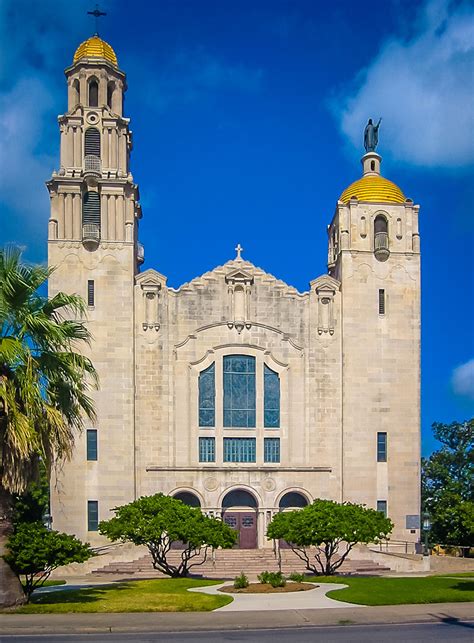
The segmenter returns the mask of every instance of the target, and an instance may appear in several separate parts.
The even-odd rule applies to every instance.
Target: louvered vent
[[[86,192],[83,197],[82,218],[82,224],[86,225],[90,224],[95,225],[100,229],[100,201],[99,196],[97,192]]]
[[[92,155],[100,158],[100,133],[97,128],[91,127],[86,130],[85,135],[85,156]]]

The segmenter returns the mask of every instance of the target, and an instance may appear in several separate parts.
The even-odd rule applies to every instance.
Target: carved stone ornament
[[[250,315],[249,312],[251,288],[254,280],[253,275],[241,269],[237,269],[226,275],[225,280],[228,285],[229,305],[229,320],[227,324],[230,329],[235,328],[240,335],[244,327],[250,329],[252,325],[249,319]]]
[[[154,270],[150,270],[141,274],[137,279],[142,291],[144,300],[144,318],[142,322],[142,327],[144,331],[153,330],[157,333],[160,329],[160,309],[159,304],[160,292],[166,281],[165,278]]]
[[[324,275],[311,282],[311,286],[316,292],[318,300],[318,335],[329,334],[331,337],[334,333],[335,328],[334,309],[334,299],[335,293],[340,289],[340,282],[328,275]]]

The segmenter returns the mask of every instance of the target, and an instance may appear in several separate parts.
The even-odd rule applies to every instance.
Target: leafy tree
[[[357,504],[336,502],[328,500],[317,499],[311,504],[299,510],[277,513],[267,529],[267,538],[286,540],[292,549],[306,565],[308,570],[318,575],[333,575],[342,564],[354,546],[359,543],[375,543],[389,535],[393,528],[393,523],[380,512]]]
[[[50,299],[37,292],[45,283],[52,271],[42,266],[32,266],[22,263],[20,250],[12,248],[0,250],[0,606],[18,605],[25,600],[20,583],[2,556],[6,541],[12,530],[12,508],[15,495],[22,494],[37,474],[39,457],[44,464],[48,475],[52,464],[69,457],[72,453],[75,432],[80,429],[86,417],[94,422],[94,408],[87,391],[98,383],[92,363],[77,351],[80,344],[90,340],[90,335],[83,322],[74,320],[85,316],[85,305],[80,297],[59,292]]]
[[[453,422],[449,424],[436,423],[432,425],[434,437],[442,443],[442,447],[428,458],[422,458],[422,498],[423,510],[430,514],[432,523],[430,537],[433,542],[470,547],[474,546],[474,418],[463,423]]]
[[[137,545],[146,545],[152,557],[154,568],[171,577],[179,577],[186,576],[192,567],[203,564],[206,560],[209,547],[231,548],[234,544],[236,539],[235,531],[218,519],[205,516],[200,509],[187,506],[179,500],[158,493],[152,496],[142,497],[135,501],[115,509],[116,516],[99,524],[99,531],[113,541],[131,542]],[[175,564],[171,561],[169,555],[174,542],[183,545],[179,563]],[[199,562],[190,562],[200,556],[204,552],[203,559]]]
[[[37,587],[41,587],[48,578],[53,570],[60,566],[75,562],[81,563],[89,559],[94,554],[87,544],[83,543],[73,536],[55,531],[49,530],[41,523],[22,523],[17,526],[15,533],[10,536],[6,546],[7,552],[3,557],[19,579],[24,578],[23,586],[28,602],[32,593]]]
[[[49,513],[49,484],[48,475],[45,467],[42,461],[38,462],[38,475],[37,479],[30,482],[23,494],[15,495],[13,501],[13,520],[14,526],[20,523],[29,522],[43,522],[45,515]]]

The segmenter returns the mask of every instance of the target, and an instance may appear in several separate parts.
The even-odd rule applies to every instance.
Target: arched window
[[[288,492],[281,497],[279,504],[279,509],[282,510],[292,508],[301,508],[307,506],[308,502],[305,496],[298,492]]]
[[[107,86],[107,104],[109,108],[112,108],[113,95],[115,88],[115,83],[111,82],[109,82]]]
[[[278,374],[266,365],[264,365],[264,427],[269,428],[276,428],[280,426],[280,379]]]
[[[388,233],[388,226],[387,219],[382,215],[377,215],[374,222],[374,228],[375,234],[382,233]]]
[[[211,427],[215,426],[215,365],[214,363],[199,374],[199,427]]]
[[[182,502],[186,505],[192,507],[200,508],[201,504],[199,499],[194,493],[188,492],[177,492],[173,497],[178,500]]]
[[[88,90],[88,105],[91,107],[98,107],[98,84],[97,80],[93,79],[89,81]]]
[[[229,355],[223,357],[224,399],[224,427],[243,427],[248,428],[256,426],[256,397],[255,374],[255,358],[251,356],[241,355]]]
[[[92,191],[90,192],[86,192],[83,197],[82,208],[82,222],[83,226],[88,225],[96,226],[100,231],[100,218],[101,214],[100,209],[100,199],[97,192]]]
[[[80,101],[80,87],[79,80],[75,79],[72,84],[72,103],[71,108],[72,108],[78,105]]]
[[[386,217],[380,214],[375,217],[374,224],[374,252],[377,259],[384,262],[389,256],[389,246],[388,223]]]
[[[258,504],[255,498],[252,494],[245,490],[241,489],[236,489],[238,490],[233,490],[226,494],[222,502],[222,507],[224,510],[230,507],[246,507],[257,508]]]
[[[85,156],[93,155],[94,156],[100,158],[101,150],[100,151],[101,143],[100,131],[95,127],[91,127],[86,130],[85,135],[85,143],[84,150]]]

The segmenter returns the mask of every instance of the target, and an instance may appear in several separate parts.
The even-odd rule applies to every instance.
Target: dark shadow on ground
[[[70,604],[81,603],[88,603],[95,602],[102,598],[111,590],[119,590],[130,589],[130,584],[121,582],[108,585],[91,586],[73,590],[67,590],[62,586],[63,591],[47,592],[33,595],[31,603],[44,605],[49,604],[66,603]]]

